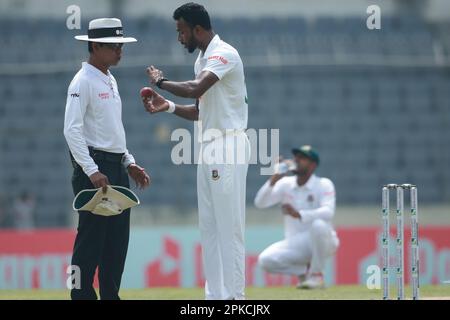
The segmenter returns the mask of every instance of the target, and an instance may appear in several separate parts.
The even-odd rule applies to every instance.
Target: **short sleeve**
[[[207,58],[207,62],[205,66],[202,71],[209,71],[213,73],[220,79],[221,79],[236,66],[238,60],[233,53],[224,52],[222,51],[218,51],[211,53]]]

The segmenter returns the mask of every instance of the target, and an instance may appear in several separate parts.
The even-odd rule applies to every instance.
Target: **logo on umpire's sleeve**
[[[218,180],[220,177],[218,173],[218,170],[214,169],[212,171],[212,179],[214,180]]]
[[[78,93],[73,93],[69,95],[73,98],[78,97],[81,95]]]

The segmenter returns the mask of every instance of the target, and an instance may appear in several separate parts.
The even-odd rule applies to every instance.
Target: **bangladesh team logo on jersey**
[[[220,177],[218,173],[218,170],[214,169],[212,171],[212,179],[214,180],[218,180]]]

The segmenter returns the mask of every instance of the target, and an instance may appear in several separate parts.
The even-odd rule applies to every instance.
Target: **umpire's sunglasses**
[[[123,47],[123,43],[103,43],[102,45],[110,49],[114,50],[121,49]]]

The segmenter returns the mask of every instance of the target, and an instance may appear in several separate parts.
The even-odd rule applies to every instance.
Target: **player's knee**
[[[313,221],[311,227],[311,233],[313,237],[322,237],[328,235],[330,230],[328,224],[324,221],[320,219],[317,219]]]
[[[276,261],[273,257],[273,256],[266,254],[263,251],[258,257],[258,263],[264,270],[269,272],[273,270],[276,266],[277,265]]]

